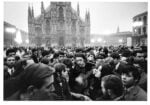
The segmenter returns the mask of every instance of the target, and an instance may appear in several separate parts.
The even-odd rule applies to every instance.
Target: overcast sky
[[[83,2],[79,2],[80,10],[80,14],[83,19],[84,19],[86,10],[88,10],[90,11],[91,19],[91,33],[94,34],[101,34],[109,32],[111,33],[116,32],[118,25],[120,29],[120,31],[132,31],[132,18],[136,15],[146,11],[148,11],[148,3],[146,2],[98,2],[94,2],[90,1],[86,2],[81,1]],[[15,2],[5,1],[4,4],[4,21],[5,21],[17,26],[17,28],[23,29],[24,31],[28,31],[27,19],[28,11],[28,5],[33,5],[34,9],[35,16],[39,15],[41,6],[40,1],[32,2],[18,2],[20,1]],[[72,3],[72,7],[76,10],[77,10],[77,2],[73,1]],[[50,2],[44,2],[45,9],[46,8],[50,5]]]

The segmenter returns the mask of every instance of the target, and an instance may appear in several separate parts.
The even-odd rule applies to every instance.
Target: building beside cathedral
[[[71,2],[50,2],[50,5],[45,10],[43,2],[41,2],[41,13],[39,16],[35,17],[34,16],[34,11],[33,7],[28,6],[28,25],[29,41],[31,45],[35,45],[40,46],[44,45],[45,46],[85,46],[89,44],[90,44],[90,14],[88,10],[85,14],[85,19],[82,19],[80,16],[80,12],[79,3],[77,6],[77,11],[74,10],[71,5]]]

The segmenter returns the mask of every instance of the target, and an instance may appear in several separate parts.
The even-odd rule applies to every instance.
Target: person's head
[[[8,67],[14,67],[16,61],[15,60],[15,56],[8,56],[6,59],[6,63]]]
[[[113,99],[122,95],[123,93],[123,85],[121,80],[118,76],[114,75],[108,75],[106,76],[105,76],[102,78],[101,87],[103,95],[111,99]]]
[[[37,56],[38,54],[38,53],[37,49],[32,49],[32,54]]]
[[[136,59],[140,61],[140,60],[144,60],[144,53],[141,51],[140,51],[136,53]]]
[[[137,68],[132,65],[127,65],[127,66],[123,68],[125,69],[122,69],[121,77],[122,79],[123,85],[128,88],[132,86],[136,85],[140,78],[140,74]]]
[[[40,62],[44,64],[48,65],[50,61],[48,58],[44,57],[45,58],[42,58]]]
[[[114,60],[114,64],[117,64],[120,60],[120,55],[117,53],[115,52],[111,54],[111,56]]]
[[[85,67],[86,62],[86,58],[84,54],[82,53],[76,53],[75,56],[75,61],[78,66],[82,68],[83,67]]]
[[[65,53],[61,51],[59,51],[58,54],[59,54],[58,59],[60,61],[65,58]]]
[[[42,52],[42,57],[48,56],[50,53],[49,51],[45,50],[43,51]]]
[[[48,66],[44,64],[38,63],[40,64],[34,64],[36,63],[29,65],[20,76],[20,98],[24,100],[32,100],[34,98],[34,94],[41,92],[44,93],[49,94],[49,93],[54,91],[55,89],[53,85],[54,79],[53,74],[54,70]],[[39,98],[41,97],[42,98],[40,95]]]
[[[94,53],[90,52],[92,53],[87,54],[87,59],[90,63],[91,62],[95,60],[95,56]]]
[[[103,51],[105,54],[106,56],[108,54],[108,50],[106,46],[105,48],[104,46]]]
[[[72,59],[66,58],[62,60],[62,63],[66,65],[66,68],[69,72],[72,68],[73,64],[71,60]]]
[[[16,50],[14,49],[8,49],[6,52],[6,56],[15,56],[16,54]]]
[[[125,57],[130,57],[131,56],[131,52],[127,49],[126,49],[122,52],[122,56]]]
[[[103,64],[101,70],[101,78],[107,75],[113,74],[113,70],[111,66],[108,64]]]
[[[54,65],[55,71],[55,72],[57,75],[57,77],[61,77],[66,79],[67,81],[69,79],[68,72],[68,71],[65,64],[61,63],[57,63]]]

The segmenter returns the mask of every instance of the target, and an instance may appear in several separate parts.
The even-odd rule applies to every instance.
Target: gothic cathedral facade
[[[39,16],[35,17],[34,16],[34,12],[33,7],[28,6],[28,26],[29,40],[30,44],[40,46],[44,45],[45,46],[71,46],[76,47],[81,46],[85,46],[90,44],[90,14],[88,10],[85,15],[85,19],[81,19],[80,15],[80,11],[79,4],[77,6],[77,11],[74,10],[71,6],[71,2],[50,2],[50,4],[47,8],[47,9],[44,8],[44,4],[45,3],[41,2],[41,13]]]

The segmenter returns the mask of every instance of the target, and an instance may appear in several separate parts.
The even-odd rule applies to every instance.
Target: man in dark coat
[[[54,93],[55,89],[53,83],[54,83],[54,79],[53,74],[54,70],[48,66],[44,64],[36,64],[34,63],[25,68],[25,70],[19,75],[17,77],[10,80],[4,81],[4,99],[7,100],[56,100],[60,98]]]
[[[89,87],[89,84],[90,74],[92,74],[92,71],[91,71],[94,65],[95,64],[93,64],[86,62],[86,58],[83,53],[79,53],[75,54],[75,65],[74,69],[70,71],[69,79],[69,83],[71,90],[72,91],[76,93],[81,93],[87,95],[86,92],[86,91]]]

